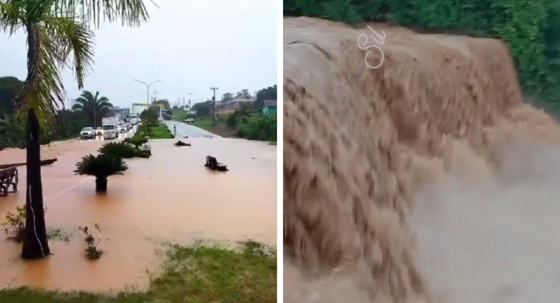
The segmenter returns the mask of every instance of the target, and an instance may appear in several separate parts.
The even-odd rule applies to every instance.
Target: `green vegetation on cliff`
[[[560,103],[560,1],[556,0],[471,0],[467,1],[445,0],[436,1],[427,0],[284,0],[284,15],[316,17],[354,23],[366,21],[388,22],[421,31],[427,31],[495,37],[503,39],[508,46],[514,60],[525,95],[530,97],[534,101],[545,104],[548,109],[555,110]]]

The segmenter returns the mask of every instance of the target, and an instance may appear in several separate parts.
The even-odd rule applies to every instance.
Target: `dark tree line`
[[[101,97],[96,93],[95,95],[88,91],[84,91],[74,106],[73,110],[62,108],[56,109],[55,121],[49,129],[44,130],[40,140],[43,145],[52,141],[70,138],[78,136],[82,128],[93,125],[94,117],[97,122],[97,126],[101,125],[101,118],[106,115],[111,106],[107,98]],[[23,82],[14,77],[0,77],[0,149],[11,147],[25,148],[25,119],[18,118],[16,115],[17,106],[17,95],[23,86]]]

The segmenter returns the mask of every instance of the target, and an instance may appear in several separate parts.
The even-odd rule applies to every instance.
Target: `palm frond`
[[[80,103],[85,105],[89,103],[94,102],[95,98],[91,92],[87,90],[84,90],[81,94],[76,100],[76,103]]]
[[[76,163],[76,169],[73,171],[78,175],[90,175],[98,177],[105,178],[112,175],[122,175],[128,168],[125,162],[121,158],[110,155],[102,154],[96,156],[89,154],[91,155],[84,156],[80,162]]]
[[[123,25],[138,26],[142,22],[146,21],[149,17],[145,4],[143,0],[57,0],[54,4],[54,10],[62,14],[75,14],[83,20],[92,23],[97,27],[103,21],[115,22],[121,20]],[[151,2],[157,6],[152,0]]]
[[[59,70],[59,64],[60,48],[54,44],[49,35],[48,31],[44,26],[36,24],[31,24],[27,27],[28,33],[28,51],[30,55],[28,58],[28,75],[23,88],[20,94],[21,105],[18,112],[20,116],[25,115],[29,110],[33,110],[37,116],[42,130],[44,130],[51,125],[56,115],[56,111],[59,105],[63,105],[65,98],[65,93],[64,88]]]
[[[87,24],[83,22],[79,22],[73,18],[67,17],[48,16],[44,19],[44,23],[52,42],[58,49],[55,54],[60,63],[67,62],[68,56],[73,56],[73,65],[67,64],[65,65],[73,67],[78,84],[79,89],[83,88],[84,84],[84,80],[92,66],[94,53],[93,48],[94,44],[93,40],[94,34],[89,28]]]
[[[9,35],[13,35],[23,25],[22,20],[23,19],[21,6],[18,2],[14,2],[2,0],[0,0],[0,30],[2,30],[9,33]]]
[[[102,109],[111,109],[113,106],[110,102],[106,101],[99,102],[98,100],[97,107],[97,108]]]
[[[82,110],[84,107],[84,105],[80,103],[77,103],[77,102],[72,106],[72,110]]]

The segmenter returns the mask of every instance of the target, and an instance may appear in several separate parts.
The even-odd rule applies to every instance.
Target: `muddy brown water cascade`
[[[0,286],[13,281],[12,287],[23,285],[47,289],[96,291],[103,292],[146,288],[151,274],[157,274],[163,257],[159,252],[166,247],[160,244],[167,241],[186,245],[196,240],[234,241],[252,239],[276,246],[276,147],[263,142],[229,139],[191,138],[192,148],[173,147],[174,140],[156,140],[149,142],[154,155],[149,159],[126,159],[129,169],[123,176],[109,176],[107,194],[95,194],[95,177],[74,176],[75,163],[88,153],[95,153],[103,141],[76,141],[56,142],[49,147],[42,147],[42,158],[59,157],[55,164],[43,167],[43,184],[45,200],[47,229],[61,229],[63,234],[69,236],[69,241],[50,240],[53,256],[45,260],[27,262],[20,259],[21,246],[5,240],[4,230],[0,231]],[[101,247],[106,253],[96,262],[86,261],[84,255],[85,241],[76,227],[100,222],[102,234]],[[0,217],[25,202],[25,191],[0,197]],[[225,174],[208,171],[204,166],[206,155],[213,155],[231,170]],[[20,150],[2,150],[0,154],[0,163],[20,162],[26,153]],[[25,168],[20,168],[20,180],[25,180]]]
[[[377,31],[385,31],[382,65],[376,69],[368,68],[364,60],[367,50],[359,49],[357,41],[360,34],[373,35],[365,25],[353,28],[341,23],[303,17],[284,19],[284,232],[284,302],[548,302],[560,296],[560,268],[555,265],[560,245],[553,242],[560,234],[554,219],[560,211],[557,201],[560,176],[560,127],[544,112],[523,103],[517,75],[507,48],[500,40],[458,36],[417,34],[407,29],[380,24],[368,24]],[[370,58],[375,66],[381,53],[375,49]]]

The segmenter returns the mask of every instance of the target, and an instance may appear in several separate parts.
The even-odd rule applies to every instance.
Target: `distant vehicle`
[[[81,139],[88,139],[95,138],[96,134],[95,129],[94,131],[93,127],[86,127],[81,130],[80,135]]]
[[[103,131],[101,127],[98,127],[96,130],[96,135],[101,136],[103,135]]]
[[[109,124],[118,126],[116,125],[120,124],[119,123],[118,119],[115,117],[106,117],[102,118],[102,126],[105,125],[109,125]]]
[[[114,139],[118,137],[118,121],[116,117],[104,117],[102,120],[103,139]]]
[[[102,130],[103,128],[103,138],[106,139],[114,139],[118,138],[118,130],[116,125],[103,125]]]
[[[131,118],[130,120],[132,125],[134,125],[138,124],[138,117],[131,117]]]
[[[118,127],[118,131],[121,133],[126,133],[124,132],[128,131],[128,129],[125,124],[124,122],[119,122],[118,125],[119,123]]]
[[[189,123],[194,122],[194,119],[192,118],[188,118],[184,120],[185,123]]]

